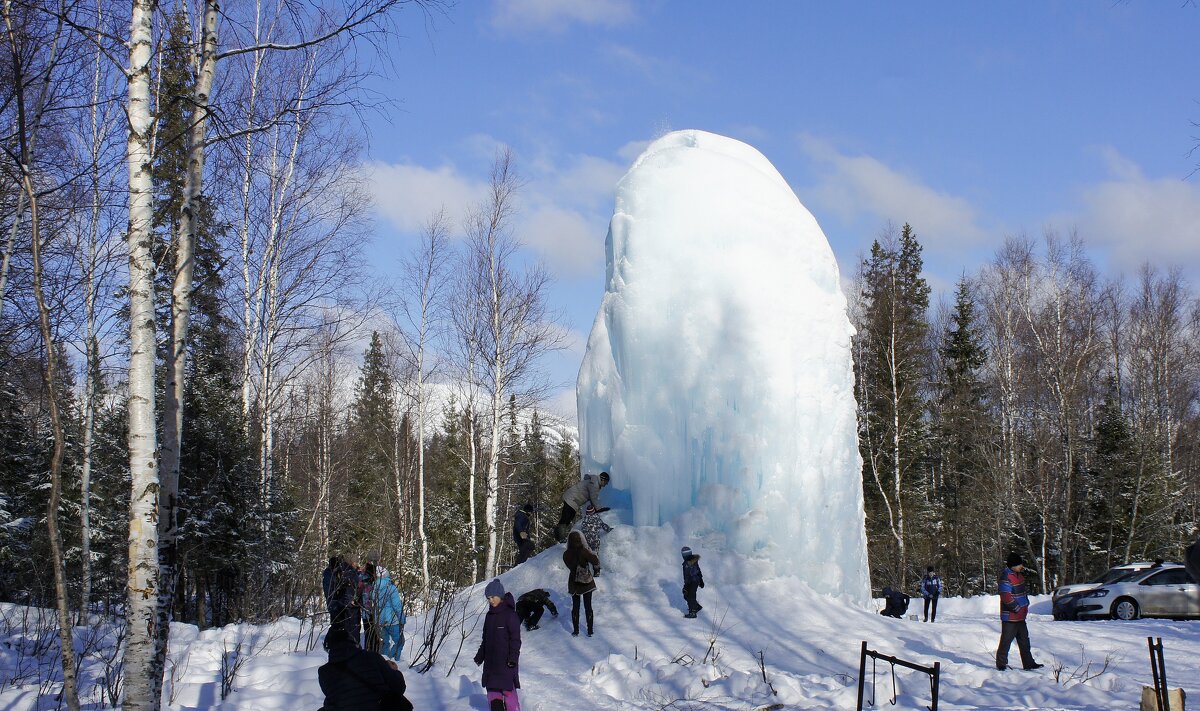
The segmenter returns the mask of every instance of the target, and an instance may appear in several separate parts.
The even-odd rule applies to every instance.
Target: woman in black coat
[[[521,622],[516,612],[512,594],[506,592],[498,579],[493,579],[484,590],[490,606],[485,617],[481,643],[474,660],[477,665],[483,664],[482,684],[488,693],[487,697],[493,708],[505,708],[519,711],[520,706],[516,691],[520,687],[518,666],[521,646],[520,628]]]
[[[582,597],[586,613],[587,633],[589,637],[593,635],[593,621],[592,594],[596,589],[594,575],[600,564],[597,556],[589,549],[582,533],[575,529],[569,535],[567,548],[563,555],[563,561],[569,571],[568,590],[572,597],[572,610],[573,636],[579,636],[579,616],[580,598]]]

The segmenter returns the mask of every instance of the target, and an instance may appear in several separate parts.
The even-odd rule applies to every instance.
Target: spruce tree
[[[983,570],[973,564],[980,549],[991,550],[995,545],[995,534],[988,520],[989,508],[986,503],[992,488],[988,482],[987,442],[993,433],[985,400],[986,390],[981,378],[985,355],[969,281],[964,277],[958,283],[950,321],[939,346],[942,368],[938,378],[932,413],[935,455],[932,499],[936,505],[936,520],[931,522],[943,544],[936,552],[947,589],[959,594],[984,588]]]
[[[350,439],[353,451],[346,488],[345,514],[335,534],[335,540],[341,549],[353,554],[362,555],[371,550],[382,552],[383,543],[389,542],[388,534],[395,532],[393,512],[398,505],[393,479],[395,424],[393,385],[380,333],[374,332],[362,364],[351,411]]]
[[[867,509],[868,537],[873,573],[883,583],[904,586],[921,561],[911,561],[909,551],[915,534],[926,535],[919,512],[928,499],[920,477],[926,462],[927,441],[926,400],[929,354],[927,313],[930,289],[922,275],[921,247],[911,227],[905,223],[898,238],[874,242],[862,269],[865,307],[858,334],[860,362],[856,363],[860,403],[860,445],[864,462],[864,492]]]

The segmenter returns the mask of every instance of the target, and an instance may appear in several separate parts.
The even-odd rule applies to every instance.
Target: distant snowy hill
[[[526,711],[572,711],[631,709],[854,709],[856,702],[860,644],[925,665],[942,662],[940,710],[1020,709],[1102,710],[1138,708],[1142,685],[1151,684],[1146,636],[1163,637],[1169,681],[1197,699],[1200,687],[1200,621],[1052,622],[1047,598],[1036,599],[1029,623],[1034,654],[1047,667],[1037,672],[994,670],[994,655],[999,629],[996,596],[942,600],[936,625],[876,615],[879,605],[858,606],[817,594],[793,577],[763,578],[757,562],[707,548],[705,539],[680,538],[670,527],[637,529],[619,525],[604,541],[600,554],[605,566],[594,600],[596,637],[570,636],[570,604],[559,546],[499,577],[514,595],[538,587],[549,589],[560,612],[556,620],[545,616],[540,630],[524,632],[520,666],[522,708]],[[322,703],[315,669],[324,662],[318,631],[288,618],[268,626],[233,626],[201,633],[186,624],[173,627],[171,656],[175,681],[170,708],[260,711],[316,710]],[[481,627],[469,633],[458,655],[458,633],[448,639],[435,668],[422,676],[405,669],[411,699],[418,710],[486,709],[479,670],[472,662]],[[875,671],[875,709],[923,709],[929,702],[928,678],[897,667],[897,704],[892,707],[892,669],[885,663],[867,664],[867,682]],[[679,549],[684,543],[699,552],[707,586],[698,593],[704,609],[696,620],[683,619]],[[23,711],[54,706],[36,707],[37,680],[0,689],[0,708]],[[0,670],[11,675],[18,660],[17,649],[33,645],[10,634],[0,636]],[[239,648],[242,661],[228,699],[220,701],[221,660]],[[416,614],[409,617],[404,663],[410,662],[425,620]],[[483,583],[467,592],[472,612],[484,612]],[[101,669],[94,652],[84,667],[84,676],[94,679]],[[22,608],[0,605],[0,614],[13,621]],[[919,612],[919,597],[908,612]]]

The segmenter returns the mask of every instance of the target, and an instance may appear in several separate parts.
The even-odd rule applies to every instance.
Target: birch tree
[[[504,433],[503,418],[510,395],[529,395],[536,386],[538,359],[547,353],[562,347],[562,333],[544,300],[551,278],[542,266],[536,264],[519,270],[516,263],[520,244],[511,233],[511,220],[516,207],[515,201],[520,182],[513,168],[511,151],[505,150],[497,158],[492,168],[488,196],[467,218],[468,288],[482,315],[477,367],[487,398],[487,420],[489,443],[486,476],[484,515],[488,538],[484,575],[491,578],[496,574],[498,545],[497,507],[500,482],[500,460]]]
[[[416,411],[418,523],[418,538],[420,542],[422,588],[427,591],[430,583],[429,562],[429,541],[426,523],[425,442],[429,403],[429,381],[438,372],[432,345],[439,338],[444,310],[443,298],[449,263],[449,249],[448,244],[449,226],[447,214],[442,210],[433,215],[423,229],[420,250],[404,262],[402,268],[405,283],[411,291],[401,302],[401,308],[412,343],[410,368],[414,376],[413,397]]]

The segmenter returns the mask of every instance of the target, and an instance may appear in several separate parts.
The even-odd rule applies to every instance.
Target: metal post
[[[864,639],[861,644],[860,663],[858,683],[857,706],[857,711],[862,711],[863,705],[864,682],[865,670],[865,664],[867,653],[867,643]]]
[[[937,711],[938,707],[938,697],[940,681],[940,662],[935,662],[933,667],[932,680],[932,704],[929,711]]]

